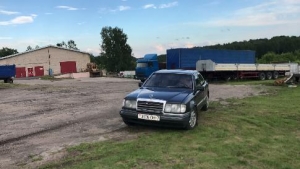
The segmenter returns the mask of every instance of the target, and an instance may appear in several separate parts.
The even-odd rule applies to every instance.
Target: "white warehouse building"
[[[82,72],[86,70],[87,63],[91,62],[90,61],[90,57],[89,53],[79,51],[50,45],[45,47],[44,47],[8,56],[0,58],[0,65],[11,65],[16,64],[16,77],[28,77],[35,76],[54,75],[70,73]]]

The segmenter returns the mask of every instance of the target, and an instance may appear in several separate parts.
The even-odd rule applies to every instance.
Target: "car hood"
[[[170,89],[171,90],[161,89],[155,89],[155,90],[144,88],[140,88],[133,92],[126,96],[128,97],[125,98],[139,99],[137,98],[149,99],[153,99],[166,100],[167,102],[180,103],[184,102],[185,98],[191,93],[189,90],[181,90],[183,89],[178,90],[174,90]]]

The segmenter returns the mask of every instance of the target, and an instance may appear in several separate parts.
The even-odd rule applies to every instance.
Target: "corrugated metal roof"
[[[79,51],[81,50],[77,50],[65,48],[51,45],[47,45],[49,46],[42,47],[40,48],[27,51],[15,54],[6,56],[4,57],[0,57],[0,60],[4,60],[5,59],[14,57],[20,55],[27,53],[33,52],[39,50],[49,48],[53,47],[51,48],[56,48],[60,49],[67,50],[71,51],[76,52],[87,54],[88,54],[90,53]]]

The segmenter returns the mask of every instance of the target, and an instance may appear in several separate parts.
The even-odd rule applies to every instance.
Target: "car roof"
[[[197,70],[189,70],[175,69],[169,70],[163,69],[165,70],[159,70],[154,73],[168,73],[183,74],[187,74],[192,75],[199,72],[195,71]]]

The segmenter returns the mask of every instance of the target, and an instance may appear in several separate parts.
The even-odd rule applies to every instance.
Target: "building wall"
[[[44,48],[37,50],[20,54],[15,56],[0,60],[0,64],[2,65],[9,64],[15,64],[17,68],[18,67],[25,67],[27,72],[28,68],[33,68],[37,66],[43,66],[44,70],[44,75],[49,75],[49,69],[51,69],[53,74],[56,75],[56,74],[60,74],[61,72],[60,62],[72,61],[76,61],[76,66],[77,72],[83,72],[86,68],[88,62],[89,64],[90,60],[89,54],[70,50],[63,49],[55,47],[46,47],[48,48]]]
[[[49,48],[50,62],[50,67],[53,71],[53,74],[60,74],[61,69],[60,66],[60,62],[73,61],[75,61],[76,62],[76,66],[77,72],[82,72],[86,70],[87,64],[88,63],[90,62],[90,57],[87,53],[83,53],[74,51],[67,50],[51,47],[53,48]],[[48,70],[49,68],[49,63],[47,68]]]

